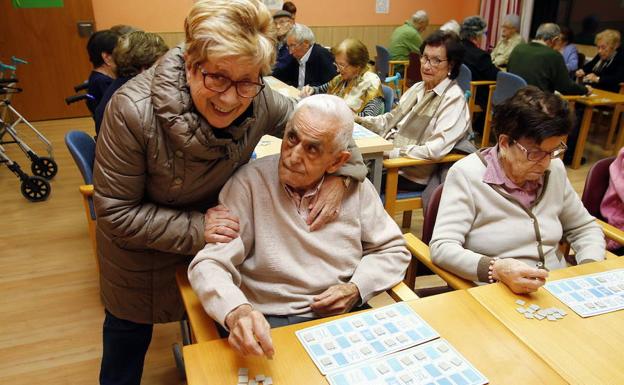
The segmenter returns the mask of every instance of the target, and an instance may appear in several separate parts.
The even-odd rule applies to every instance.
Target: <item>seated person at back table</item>
[[[596,35],[595,42],[598,51],[594,58],[586,64],[580,69],[576,71],[576,77],[580,79],[585,83],[596,88],[613,92],[618,92],[620,87],[619,84],[624,81],[624,50],[620,47],[621,37],[619,30],[607,29]]]
[[[227,243],[209,243],[198,253],[189,266],[188,275],[192,286],[210,317],[230,331],[229,342],[232,347],[243,354],[272,356],[274,352],[269,328],[351,311],[354,306],[363,306],[370,298],[400,282],[411,259],[398,226],[385,211],[372,184],[367,180],[360,184],[348,186],[338,218],[320,230],[310,232],[305,220],[325,175],[338,169],[350,156],[346,146],[353,132],[353,114],[342,99],[331,95],[315,95],[300,101],[287,125],[281,147],[281,154],[262,158],[242,167],[223,187],[218,200],[240,218],[240,236]]]
[[[376,116],[384,112],[384,104],[383,93],[379,76],[370,70],[368,65],[369,55],[367,48],[362,42],[356,39],[348,38],[341,42],[333,51],[335,58],[335,65],[340,73],[328,82],[318,87],[304,86],[299,96],[303,97],[315,94],[321,94],[326,93],[338,96],[344,99],[353,112],[360,116]]]
[[[421,66],[422,81],[412,86],[401,98],[397,107],[383,115],[372,117],[357,117],[356,121],[371,130],[388,139],[393,141],[395,149],[389,153],[389,158],[406,157],[439,160],[449,153],[461,142],[469,142],[467,138],[471,133],[470,117],[464,93],[455,80],[459,73],[463,58],[464,50],[456,34],[452,32],[437,31],[428,36],[422,45]],[[399,177],[399,189],[418,191],[424,190],[432,174],[435,170],[436,165],[403,168]],[[471,144],[462,150],[469,152],[475,149]]]
[[[337,72],[334,63],[333,55],[325,48],[320,45],[315,43],[315,36],[311,29],[304,25],[300,24],[295,24],[286,35],[286,42],[290,54],[282,67],[278,68],[274,68],[272,75],[283,82],[296,88],[301,89],[306,85],[315,86],[319,86],[326,83],[336,76]]]
[[[576,252],[574,257],[577,263],[586,263],[604,259],[605,243],[601,229],[583,205],[568,179],[565,168],[559,157],[566,149],[564,140],[571,128],[573,119],[567,103],[553,94],[529,86],[519,90],[514,96],[495,108],[492,122],[492,126],[497,136],[497,145],[472,154],[455,163],[448,172],[430,245],[433,263],[466,279],[482,283],[501,281],[516,293],[529,293],[535,291],[545,283],[549,271],[566,267],[567,263],[558,246],[561,239],[566,239]]]

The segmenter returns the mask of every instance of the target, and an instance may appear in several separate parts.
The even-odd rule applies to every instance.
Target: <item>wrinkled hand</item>
[[[511,258],[505,258],[499,259],[494,263],[493,269],[493,278],[506,284],[514,293],[519,294],[529,293],[537,291],[540,287],[544,285],[549,271],[532,267],[524,263]]]
[[[585,95],[589,96],[592,95],[593,91],[593,88],[591,86],[587,85],[585,85],[585,86],[587,90],[587,94]]]
[[[592,73],[585,75],[583,79],[585,82],[596,83],[598,82],[598,77],[596,74]]]
[[[223,205],[218,205],[207,210],[204,216],[204,235],[207,243],[214,243],[218,242],[227,243],[239,236],[239,218],[231,213],[227,207]]]
[[[314,94],[314,90],[311,86],[307,85],[305,85],[301,90],[299,94],[299,97],[302,98],[313,95]]]
[[[230,330],[230,334],[228,339],[229,345],[243,355],[253,355],[260,356],[264,355],[271,359],[274,354],[274,349],[270,333],[270,326],[264,317],[263,314],[255,310],[248,304],[243,304],[232,311],[225,317],[225,323]]]
[[[578,69],[575,73],[575,74],[577,78],[581,78],[581,77],[585,76],[585,72],[581,69]]]
[[[346,283],[332,286],[319,295],[313,298],[314,302],[310,305],[313,312],[321,316],[327,316],[341,314],[345,313],[351,310],[356,303],[360,300],[360,295],[359,290],[354,283]]]
[[[337,176],[326,176],[318,194],[309,206],[310,212],[308,216],[307,223],[310,227],[310,231],[314,231],[321,228],[327,223],[337,218],[340,211],[342,201],[346,191],[341,177]]]

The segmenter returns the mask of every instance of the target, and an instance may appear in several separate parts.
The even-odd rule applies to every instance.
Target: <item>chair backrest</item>
[[[577,52],[578,63],[578,67],[581,68],[584,66],[586,59],[586,58],[585,54],[581,53],[582,52]]]
[[[380,78],[384,79],[388,76],[389,72],[389,68],[390,54],[386,48],[382,46],[376,45],[376,53],[377,55],[375,63],[376,65],[376,71]]]
[[[419,52],[410,52],[408,57],[409,61],[409,65],[405,74],[406,87],[408,88],[422,80],[420,54]]]
[[[70,131],[65,136],[65,142],[84,179],[85,184],[93,184],[93,170],[95,155],[95,141],[91,135],[81,131]]]
[[[423,226],[422,231],[422,235],[421,239],[424,243],[428,245],[431,239],[437,216],[440,201],[443,190],[443,184],[439,184],[435,189],[431,195],[429,202],[424,213]]]
[[[392,110],[392,108],[394,100],[394,92],[392,88],[388,86],[384,85],[382,85],[383,94],[384,98],[384,104],[385,112],[388,112]]]
[[[584,188],[581,199],[583,204],[590,214],[599,219],[603,219],[600,213],[600,205],[608,187],[609,183],[609,167],[616,157],[609,157],[598,161],[591,167],[587,175]]]
[[[512,96],[521,88],[527,86],[527,82],[521,77],[517,75],[503,71],[499,71],[497,75],[496,83],[496,87],[493,94],[492,99],[492,103],[495,105],[502,103]]]
[[[459,74],[456,80],[461,89],[465,92],[470,90],[470,83],[472,80],[472,74],[469,68],[464,64],[462,64],[460,68]]]

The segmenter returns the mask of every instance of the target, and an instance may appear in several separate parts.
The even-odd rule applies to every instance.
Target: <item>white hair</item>
[[[507,25],[512,27],[517,31],[521,30],[520,29],[520,18],[518,15],[512,14],[507,14],[503,19],[502,25],[504,26]]]
[[[537,29],[535,38],[539,40],[547,41],[552,40],[559,37],[561,33],[560,29],[558,25],[554,23],[543,23]]]
[[[302,24],[296,23],[291,29],[286,36],[293,36],[298,43],[305,41],[307,41],[310,45],[314,45],[315,41],[315,36],[312,30],[308,27]]]
[[[311,116],[315,116],[315,120],[323,122],[329,126],[327,131],[333,135],[333,145],[332,152],[342,151],[347,149],[352,135],[354,123],[353,113],[346,103],[343,99],[334,95],[324,94],[318,94],[304,98],[298,103],[288,124],[291,125],[295,117],[302,109],[311,112]]]
[[[456,20],[452,19],[447,22],[440,27],[440,30],[448,32],[453,32],[458,35],[460,34],[461,27],[459,23]]]
[[[423,10],[418,10],[411,16],[412,23],[416,24],[427,23],[429,19],[428,16],[427,12]]]

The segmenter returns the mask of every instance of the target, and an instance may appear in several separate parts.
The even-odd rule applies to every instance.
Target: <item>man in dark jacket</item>
[[[487,23],[479,16],[471,16],[464,19],[461,26],[460,33],[461,43],[465,49],[465,53],[463,63],[470,69],[472,76],[471,80],[475,81],[488,80],[495,81],[499,70],[493,63],[490,54],[479,47],[486,33],[487,27]],[[479,87],[476,92],[475,99],[475,103],[481,107],[483,111],[486,111],[488,96],[487,87]],[[484,114],[480,114],[473,123],[473,128],[479,132],[484,124]]]
[[[288,34],[286,40],[290,55],[289,59],[285,66],[281,68],[275,68],[273,72],[273,76],[286,83],[294,87],[301,89],[304,85],[319,86],[326,83],[337,75],[332,54],[325,48],[315,43],[315,37],[313,33],[307,26],[300,24],[295,24]]]

